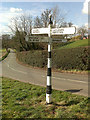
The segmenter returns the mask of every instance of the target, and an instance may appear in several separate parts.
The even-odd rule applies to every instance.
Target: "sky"
[[[88,12],[88,1],[90,0],[86,0],[82,2],[0,2],[0,35],[3,34],[9,33],[10,32],[10,28],[9,30],[8,25],[11,25],[11,22],[10,22],[13,17],[19,16],[23,13],[29,14],[28,13],[33,17],[33,18],[37,16],[40,16],[43,11],[47,9],[50,9],[56,6],[58,6],[58,7],[63,14],[65,15],[64,18],[65,16],[65,21],[67,22],[71,22],[77,27],[79,27],[83,25],[87,26],[88,24],[88,15],[90,12]]]

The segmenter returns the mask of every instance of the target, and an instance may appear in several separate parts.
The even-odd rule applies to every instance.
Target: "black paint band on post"
[[[52,92],[52,86],[50,85],[51,86],[47,86],[46,91],[47,94],[51,94]]]
[[[48,58],[51,58],[51,52],[48,52]]]
[[[47,71],[47,76],[51,76],[51,68],[48,68]]]

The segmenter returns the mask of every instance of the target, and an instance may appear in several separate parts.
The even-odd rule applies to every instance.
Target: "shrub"
[[[54,50],[52,55],[53,61],[52,60],[53,64],[52,62],[54,68],[60,68],[65,70],[72,69],[86,70],[90,69],[89,67],[88,69],[89,65],[89,57],[88,48],[84,48],[80,47],[82,48],[74,48],[68,49]]]
[[[84,47],[80,47],[80,48],[62,49],[58,50],[53,50],[52,53],[52,67],[55,68],[65,70],[77,69],[78,70],[90,70],[89,60],[90,62],[89,48]],[[32,66],[39,67],[46,67],[47,65],[47,53],[48,55],[47,51],[31,51],[27,52],[18,52],[17,54],[17,58],[22,62],[26,64],[28,64]]]
[[[36,50],[38,51],[35,50],[31,50],[33,51],[25,52],[18,52],[17,54],[17,58],[22,62],[26,64],[28,64],[34,67],[34,66],[37,67],[41,67],[41,68],[47,65],[47,52],[46,51],[42,51]]]

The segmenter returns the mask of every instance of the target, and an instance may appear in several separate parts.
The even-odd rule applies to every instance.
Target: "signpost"
[[[53,35],[58,35],[56,36],[61,35],[75,34],[76,30],[76,29],[75,27],[61,28],[52,28],[52,23],[53,25],[51,18],[51,14],[50,16],[50,20],[48,28],[38,28],[32,29],[32,35],[40,35],[44,34],[48,35],[48,37],[38,36],[27,36],[25,37],[26,41],[33,42],[47,42],[48,44],[48,63],[47,68],[48,66],[47,71],[47,81],[46,96],[46,103],[49,104],[52,102],[51,96],[52,92],[52,88],[51,77],[52,76],[51,72],[52,74],[51,69],[51,44],[54,42],[65,42],[68,40],[62,39],[52,38]]]

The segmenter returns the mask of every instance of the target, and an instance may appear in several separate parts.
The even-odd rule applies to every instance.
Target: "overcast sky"
[[[10,31],[7,26],[10,25],[10,19],[16,16],[20,15],[24,12],[25,13],[30,13],[33,17],[40,16],[42,12],[46,9],[50,9],[57,5],[62,12],[66,14],[65,19],[68,22],[72,22],[74,25],[80,27],[78,26],[87,25],[88,23],[88,1],[90,1],[90,0],[86,0],[83,2],[0,2],[0,34],[9,32]]]

